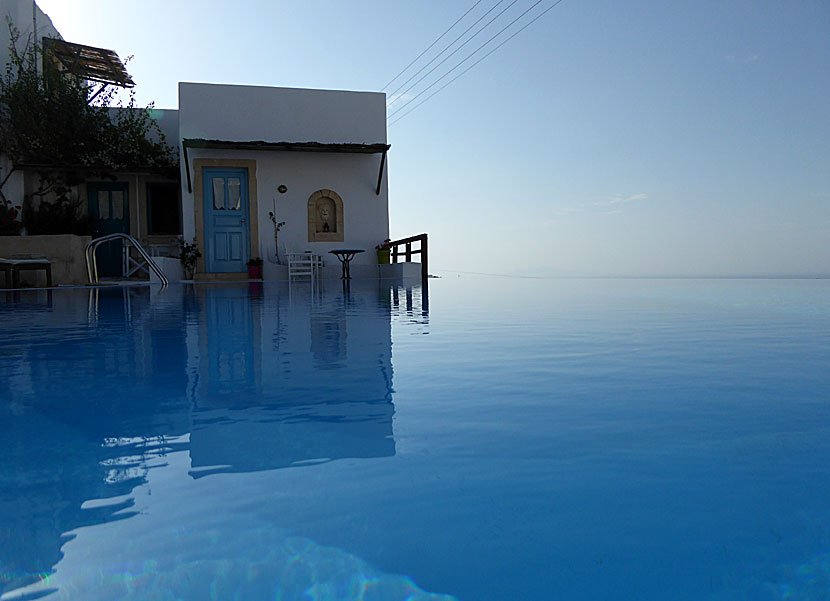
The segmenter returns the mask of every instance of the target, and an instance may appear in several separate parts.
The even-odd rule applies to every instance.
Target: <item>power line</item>
[[[477,48],[465,58],[458,63],[452,68],[441,76],[431,84],[424,89],[395,110],[390,114],[388,115],[387,119],[391,118],[402,110],[408,105],[415,101],[419,97],[425,93],[443,79],[474,56],[497,37],[523,17],[529,12],[544,0],[537,0],[537,1],[507,25]],[[407,90],[404,93],[419,83],[421,80],[417,82]],[[510,6],[506,7],[510,9]],[[430,73],[435,70],[433,69]],[[481,29],[480,31],[476,33],[480,33]]]
[[[477,0],[473,6],[471,7],[457,20],[410,63],[386,84],[380,89],[383,90],[385,89],[390,85],[405,72],[437,43],[475,8],[483,0]]]
[[[448,82],[419,103],[393,121],[388,124],[390,126],[396,123],[408,115],[473,68],[492,54],[548,12],[560,4],[564,0],[556,0],[554,3],[491,50]],[[506,27],[464,60],[443,76],[444,77],[460,66],[494,38],[501,34],[503,30],[515,23],[515,19],[511,24]],[[399,112],[418,97],[430,88],[427,88],[410,101],[394,112],[393,115]],[[519,17],[520,18],[539,3],[539,1]],[[431,87],[438,83],[439,79],[430,86]],[[387,119],[391,118],[391,114]]]
[[[495,5],[471,25],[454,40],[423,66],[405,82],[393,91],[389,96],[394,96],[399,90],[405,86],[436,60],[445,52],[450,48],[496,8],[506,0],[499,0]],[[506,10],[505,9],[483,27],[469,38],[460,46],[444,59],[435,67],[423,77],[414,84],[405,90],[404,94],[431,73],[475,37],[484,29],[488,26]],[[395,103],[401,97],[397,97],[388,103],[387,107]],[[507,8],[514,4],[519,0],[514,0]]]
[[[462,49],[514,5],[519,0],[513,0],[506,7],[454,50],[414,83],[405,90],[391,102],[387,103],[387,108],[393,104],[430,75],[443,64]],[[483,19],[486,15],[502,3],[505,0],[500,0],[497,4],[470,27],[467,31]],[[398,88],[398,90],[405,85],[432,62],[439,57],[440,53],[435,57],[408,81]],[[404,107],[412,100],[404,102]],[[450,49],[448,46],[445,50]]]

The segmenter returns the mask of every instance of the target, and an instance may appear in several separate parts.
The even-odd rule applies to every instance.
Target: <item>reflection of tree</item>
[[[60,301],[51,312],[17,314],[17,319],[32,320],[23,342],[15,325],[0,325],[0,381],[14,381],[0,405],[0,440],[4,441],[0,461],[0,565],[5,578],[0,581],[0,595],[46,575],[62,556],[61,548],[75,529],[132,517],[130,492],[146,481],[148,461],[172,449],[167,437],[189,431],[188,407],[184,397],[186,353],[183,338],[183,313],[177,297],[155,312],[148,289],[101,289],[92,303],[71,291],[56,293]],[[4,351],[17,335],[10,361]]]

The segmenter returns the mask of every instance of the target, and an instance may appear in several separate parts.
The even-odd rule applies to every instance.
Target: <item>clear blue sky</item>
[[[698,2],[566,0],[468,73],[390,129],[390,200],[393,237],[429,232],[432,269],[550,275],[830,275],[830,5],[827,1],[703,0]],[[122,57],[135,55],[128,67],[137,82],[139,102],[175,108],[178,80],[377,91],[469,8],[475,0],[266,2],[39,0],[67,40],[114,49]],[[455,57],[475,47],[535,1],[521,0]],[[464,23],[469,24],[498,1],[483,0]],[[554,2],[544,0],[528,18]]]

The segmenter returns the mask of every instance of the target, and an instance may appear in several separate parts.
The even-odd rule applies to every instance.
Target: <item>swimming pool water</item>
[[[422,288],[355,280],[347,292],[338,282],[325,282],[320,291],[281,283],[58,290],[0,295],[0,599],[66,600],[501,600],[830,600],[830,280],[533,280],[446,276]]]

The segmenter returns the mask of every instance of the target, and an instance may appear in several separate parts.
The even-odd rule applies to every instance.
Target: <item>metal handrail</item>
[[[155,273],[163,286],[167,286],[170,282],[166,276],[136,239],[125,233],[112,233],[92,240],[88,243],[85,249],[85,256],[88,278],[90,284],[98,283],[99,279],[98,277],[97,260],[95,252],[102,243],[118,239],[125,240],[134,247],[145,261],[150,269]]]

